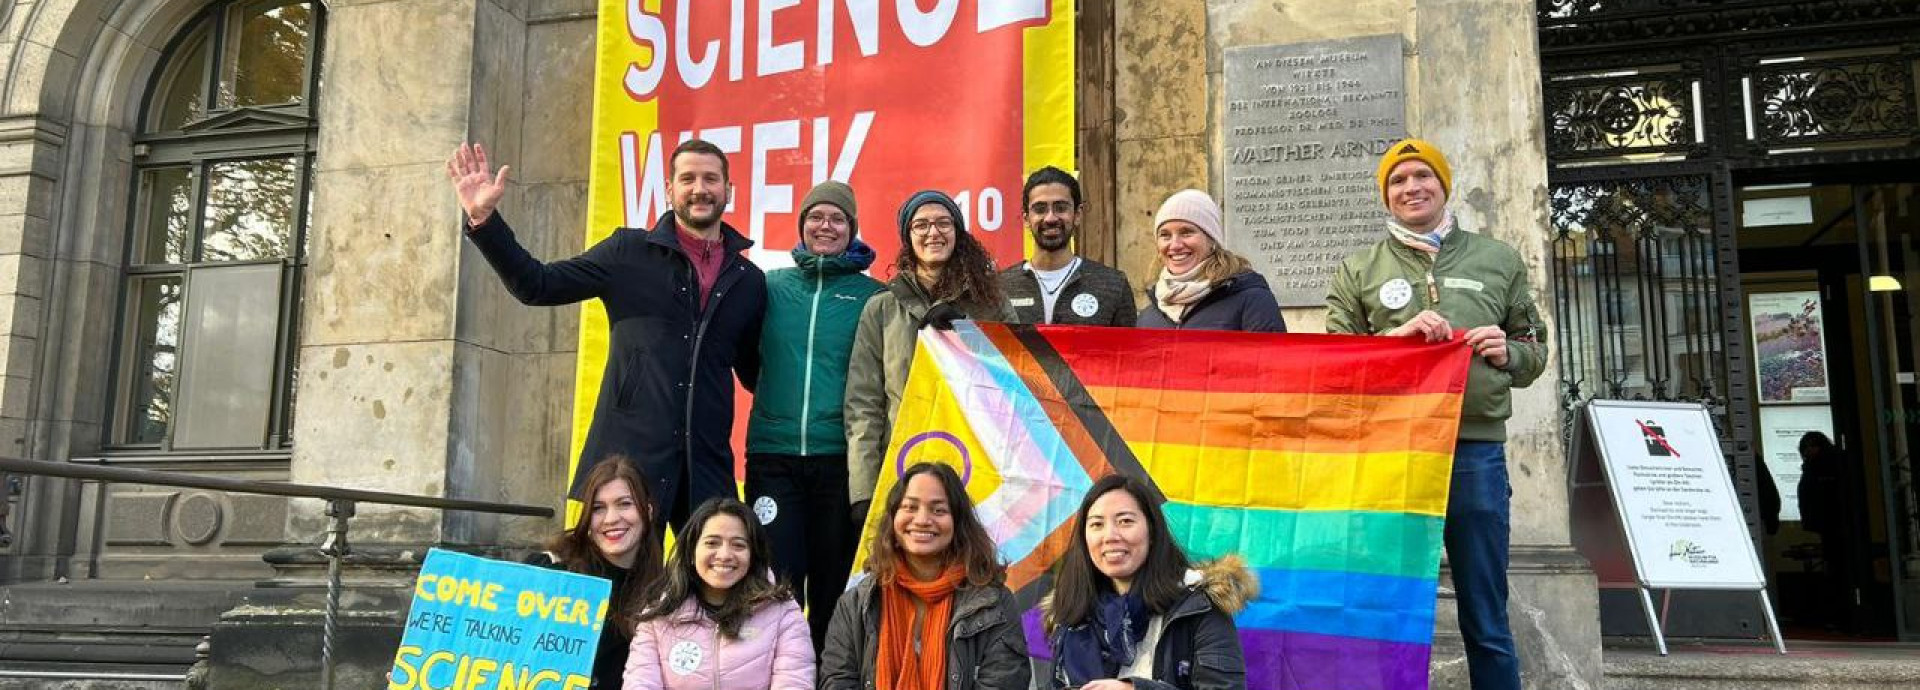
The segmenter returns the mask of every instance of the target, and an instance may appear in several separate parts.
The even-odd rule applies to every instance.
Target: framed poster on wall
[[[1801,521],[1798,498],[1798,486],[1802,471],[1802,459],[1798,451],[1800,440],[1806,433],[1817,431],[1827,435],[1831,439],[1835,434],[1831,407],[1827,405],[1775,405],[1761,408],[1759,415],[1759,436],[1760,454],[1766,469],[1774,479],[1781,499],[1780,521]]]
[[[1754,362],[1758,399],[1761,404],[1804,403],[1827,403],[1829,398],[1827,354],[1824,343],[1824,325],[1819,292],[1815,290],[1748,293],[1748,308],[1754,353]]]

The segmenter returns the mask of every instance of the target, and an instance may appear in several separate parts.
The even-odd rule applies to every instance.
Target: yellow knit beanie
[[[1445,157],[1436,146],[1424,140],[1409,138],[1400,141],[1391,146],[1381,159],[1375,172],[1383,203],[1387,201],[1387,190],[1388,178],[1393,168],[1405,161],[1416,160],[1423,162],[1433,169],[1442,187],[1443,193],[1451,198],[1451,172]]]

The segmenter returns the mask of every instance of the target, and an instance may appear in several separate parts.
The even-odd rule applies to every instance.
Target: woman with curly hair
[[[788,588],[774,579],[771,548],[756,516],[741,502],[732,498],[714,498],[704,503],[689,517],[689,532],[678,539],[659,598],[642,610],[627,659],[623,688],[633,690],[809,690],[814,687],[814,652],[807,621]]]
[[[591,678],[592,687],[611,688],[620,682],[635,624],[635,615],[648,598],[647,592],[662,579],[661,540],[649,511],[652,504],[648,482],[628,459],[617,454],[605,457],[581,479],[582,496],[591,497],[587,512],[577,523],[548,543],[548,550],[526,560],[529,564],[608,579],[612,586],[606,621],[602,627]]]
[[[960,208],[949,196],[936,190],[915,193],[899,211],[899,230],[902,249],[895,263],[896,273],[885,290],[868,301],[858,322],[849,368],[845,396],[850,501],[854,523],[864,524],[892,424],[909,371],[919,329],[929,325],[944,329],[955,319],[1011,321],[1017,317],[1000,289],[994,262],[982,244],[968,232]]]
[[[1027,690],[1031,674],[1020,614],[1004,581],[1004,570],[997,558],[995,544],[979,520],[959,475],[946,464],[920,463],[908,468],[886,497],[884,527],[876,533],[866,565],[866,577],[842,596],[834,611],[820,665],[820,690]]]

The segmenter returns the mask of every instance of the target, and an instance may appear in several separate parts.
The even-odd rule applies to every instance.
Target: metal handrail
[[[552,518],[556,512],[549,507],[403,494],[315,485],[271,482],[97,465],[87,465],[0,457],[0,473],[14,473],[116,482],[204,489],[257,494],[345,501]]]
[[[438,509],[553,518],[555,511],[548,507],[423,496],[303,484],[266,482],[151,470],[0,457],[0,489],[7,474],[24,474],[99,481],[191,488],[326,500],[330,525],[319,552],[328,558],[327,597],[323,621],[321,687],[330,690],[333,686],[333,640],[338,612],[342,561],[351,552],[347,542],[348,524],[359,502]],[[0,493],[0,502],[5,501],[4,493]]]

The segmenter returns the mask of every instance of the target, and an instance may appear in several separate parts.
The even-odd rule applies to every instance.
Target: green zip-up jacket
[[[1489,365],[1483,357],[1472,358],[1458,435],[1461,440],[1502,442],[1506,439],[1505,422],[1511,415],[1510,388],[1529,386],[1545,369],[1548,351],[1545,332],[1530,292],[1526,267],[1518,252],[1501,241],[1456,227],[1443,241],[1437,257],[1412,249],[1390,237],[1343,260],[1328,294],[1327,333],[1372,335],[1387,332],[1429,308],[1444,317],[1455,331],[1498,324],[1508,334],[1508,364],[1503,370]]]
[[[875,260],[873,249],[855,239],[844,254],[830,256],[815,255],[798,246],[792,253],[796,266],[767,273],[767,306],[760,338],[761,378],[754,396],[747,437],[747,452],[804,456],[845,454],[847,448],[843,406],[849,359],[861,313],[870,298],[885,288],[880,282],[862,273]]]

